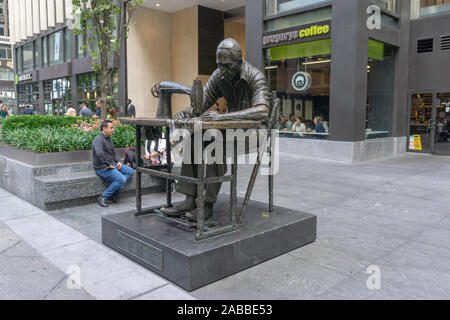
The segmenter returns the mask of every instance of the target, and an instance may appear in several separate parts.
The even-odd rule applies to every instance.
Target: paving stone
[[[409,241],[408,238],[387,233],[382,230],[375,228],[367,228],[363,229],[349,224],[343,225],[332,223],[322,223],[318,225],[318,238],[323,246],[356,258],[363,264],[370,264],[393,250]]]
[[[194,300],[196,299],[185,291],[173,285],[169,284],[162,287],[143,295],[136,298],[133,300]]]
[[[0,299],[8,299],[21,300],[26,299],[39,300],[47,296],[60,281],[65,278],[65,274],[51,264],[48,260],[41,256],[33,249],[22,242],[19,246],[14,246],[0,256]],[[57,292],[52,295],[56,299],[63,298]]]
[[[347,274],[332,269],[307,262],[291,255],[284,255],[245,271],[222,280],[200,289],[191,293],[195,297],[200,299],[225,300],[230,300],[243,299],[254,300],[281,299],[288,300],[311,299],[315,296],[320,294],[329,288],[345,279]]]
[[[29,216],[38,214],[43,212],[42,210],[23,200],[17,197],[8,197],[0,199],[2,203],[1,206],[0,217],[0,221],[5,221]]]
[[[2,223],[0,221],[0,254],[12,246],[17,244],[21,241],[19,237],[18,237],[8,228]]]
[[[15,197],[15,196],[7,191],[0,187],[0,199]]]
[[[416,243],[428,245],[436,247],[446,248],[446,249],[450,250],[450,229],[441,228],[441,224],[437,224],[437,228],[431,228],[425,231],[418,236],[411,239]]]
[[[80,233],[46,214],[44,213],[18,219],[10,220],[5,222],[9,228],[23,239],[40,253],[74,243],[89,239]]]
[[[61,248],[50,251],[46,251],[43,255],[61,270],[67,270],[71,267],[79,267],[81,272],[81,285],[84,290],[98,299],[129,299],[167,284],[167,281],[164,280],[123,256],[92,240],[88,240]]]
[[[87,293],[82,289],[69,289],[67,285],[67,278],[63,278],[65,279],[59,283],[55,288],[45,296],[44,300],[95,300],[95,297]]]
[[[324,245],[321,240],[318,240],[314,243],[288,253],[308,263],[331,269],[351,275],[359,272],[367,267],[369,263],[364,263],[355,256],[350,255],[346,252],[338,251]]]
[[[450,253],[448,249],[426,245],[421,245],[413,242],[399,248],[390,254],[373,263],[380,268],[381,274],[381,290],[369,290],[367,287],[367,281],[370,275],[365,272],[363,272],[340,283],[323,294],[318,297],[321,299],[434,299],[443,299],[448,298],[450,285],[450,276],[448,273],[448,265],[444,261],[449,261]]]

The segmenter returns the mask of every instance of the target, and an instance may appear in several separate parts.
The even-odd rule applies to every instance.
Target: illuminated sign
[[[314,36],[324,34],[328,34],[330,31],[330,26],[328,25],[321,26],[315,25],[309,28],[305,29],[301,29],[299,32],[299,37],[301,38]]]
[[[33,79],[33,75],[32,73],[28,73],[26,74],[20,75],[18,78],[18,82],[21,82],[31,80]]]
[[[326,36],[330,33],[331,29],[331,22],[325,22],[325,24],[316,24],[307,26],[297,27],[295,29],[285,30],[284,32],[280,32],[267,34],[263,36],[263,46],[268,46],[281,43],[293,43],[308,39],[314,37],[322,37]]]

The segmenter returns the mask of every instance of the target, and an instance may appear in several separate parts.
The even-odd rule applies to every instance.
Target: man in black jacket
[[[103,207],[109,207],[105,199],[110,199],[117,204],[118,200],[118,194],[125,186],[134,174],[134,170],[127,166],[122,165],[115,152],[115,148],[111,137],[114,132],[114,126],[112,122],[108,120],[102,122],[100,129],[101,132],[94,140],[92,144],[93,160],[93,166],[97,175],[106,180],[112,182],[108,189],[98,198],[99,205]]]
[[[127,102],[127,115],[130,117],[135,118],[136,116],[136,109],[134,105],[132,103],[131,99],[128,99]]]

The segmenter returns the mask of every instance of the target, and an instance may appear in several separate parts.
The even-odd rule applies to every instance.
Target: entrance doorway
[[[411,108],[410,119],[410,139],[408,148],[410,152],[428,153],[440,155],[450,155],[450,137],[449,133],[450,127],[450,91],[448,92],[430,92],[414,93],[410,95],[410,104]]]

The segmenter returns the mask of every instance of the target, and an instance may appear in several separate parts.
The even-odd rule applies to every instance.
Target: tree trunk
[[[107,85],[106,83],[107,79],[108,78],[103,75],[102,77],[101,90],[101,119],[104,120],[106,119],[107,113]]]

